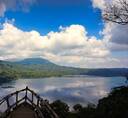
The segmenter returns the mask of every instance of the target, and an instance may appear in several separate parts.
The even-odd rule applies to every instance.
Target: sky
[[[128,67],[128,38],[127,34],[128,30],[128,26],[126,25],[124,26],[117,24],[106,22],[102,19],[102,14],[105,8],[106,0],[10,0],[0,0],[0,59],[3,60],[21,60],[21,59],[33,57],[33,58],[38,57],[47,59],[55,63],[60,65],[77,67],[88,68],[106,68],[110,67],[113,68],[117,68]]]

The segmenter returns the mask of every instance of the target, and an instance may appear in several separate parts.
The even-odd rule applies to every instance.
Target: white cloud
[[[83,26],[79,25],[71,25],[70,27],[64,28],[58,32],[51,32],[44,38],[45,46],[47,49],[49,51],[59,56],[73,56],[86,55],[86,57],[102,57],[106,56],[109,52],[106,49],[102,41],[101,40],[97,40],[96,37],[90,37],[90,39],[87,35],[87,32],[85,28]]]
[[[25,32],[17,28],[12,24],[6,22],[6,23],[3,24],[3,28],[0,31],[0,59],[21,59],[29,57],[39,57],[46,58],[58,64],[70,66],[85,67],[124,67],[128,66],[125,60],[125,64],[123,63],[121,58],[116,58],[112,57],[110,50],[107,45],[109,40],[103,39],[104,40],[99,40],[95,37],[94,36],[90,37],[87,36],[87,32],[85,28],[83,26],[79,25],[72,25],[68,27],[61,27],[59,32],[51,32],[44,36],[42,36],[36,31]],[[101,33],[105,33],[105,30],[104,32]],[[107,36],[107,31],[106,34]]]
[[[104,0],[92,0],[93,7],[96,8],[104,9],[105,7],[105,5],[106,1]]]
[[[112,43],[116,43],[113,45],[122,45],[123,46],[124,44],[124,47],[128,46],[128,34],[127,36],[128,29],[128,25],[122,25],[116,24],[109,22],[110,23],[105,23],[105,26],[102,32],[100,32],[104,37],[104,39],[108,40]]]
[[[128,31],[128,25],[121,25],[117,24],[113,26],[112,30],[111,34],[112,32],[112,36],[111,41],[118,44],[127,45],[128,47],[128,33],[127,35]]]
[[[0,0],[0,16],[4,16],[4,13],[8,10],[17,10],[28,11],[30,6],[31,6],[35,3],[36,3],[37,0]]]
[[[4,16],[5,10],[6,12],[6,8],[5,4],[1,3],[0,4],[0,16]]]

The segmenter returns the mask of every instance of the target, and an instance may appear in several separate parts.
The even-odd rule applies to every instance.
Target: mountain
[[[59,76],[76,75],[86,75],[103,76],[107,77],[116,76],[128,76],[128,68],[103,68],[95,69],[81,68],[77,68],[61,66],[55,64],[45,59],[39,58],[28,58],[23,60],[14,62],[4,61],[0,61],[0,79],[7,78],[11,79],[16,78],[40,78],[44,77]]]
[[[48,64],[53,65],[53,63],[45,59],[39,58],[28,58],[23,60],[15,62],[13,62],[17,64],[30,65],[35,65]]]

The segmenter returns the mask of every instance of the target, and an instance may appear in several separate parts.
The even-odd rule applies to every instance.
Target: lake
[[[17,80],[4,84],[0,85],[0,97],[2,97],[8,94],[17,90],[25,88],[27,86],[31,89],[32,89],[36,92],[42,97],[49,100],[51,102],[55,100],[59,99],[66,102],[67,103],[71,106],[75,104],[79,103],[83,105],[87,105],[88,103],[92,103],[97,104],[98,100],[103,97],[107,95],[111,90],[114,87],[125,85],[125,78],[123,77],[103,77],[85,76],[75,76],[71,77],[71,76],[69,77],[56,77],[37,79],[21,79]],[[12,88],[6,88],[4,87],[9,87],[7,86],[12,86]]]

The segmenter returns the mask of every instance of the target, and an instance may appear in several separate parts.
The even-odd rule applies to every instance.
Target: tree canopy
[[[105,20],[117,23],[123,25],[124,25],[128,24],[128,0],[112,0],[114,1],[106,5],[106,9],[104,10],[103,17]]]

